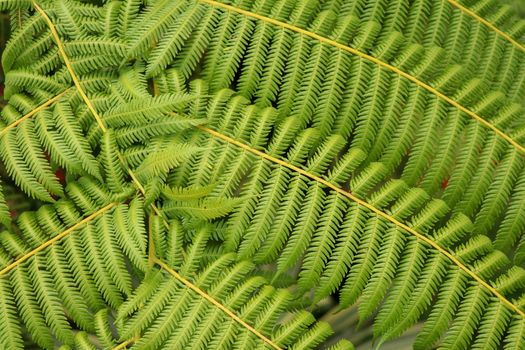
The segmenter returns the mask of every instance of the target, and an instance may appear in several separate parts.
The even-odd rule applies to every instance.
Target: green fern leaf
[[[525,25],[511,7],[492,1],[338,1],[247,1],[233,0],[89,1],[68,0],[42,1],[0,0],[0,9],[9,11],[11,34],[3,54],[6,105],[2,109],[0,137],[4,197],[0,195],[0,221],[6,228],[0,235],[0,347],[17,349],[27,347],[71,349],[121,348],[298,349],[353,349],[346,337],[380,347],[403,336],[395,349],[410,343],[415,349],[520,349],[524,343],[525,240],[523,155],[525,151],[524,107],[525,75],[523,64]],[[340,311],[333,333],[326,310]],[[351,328],[368,327],[365,340]]]

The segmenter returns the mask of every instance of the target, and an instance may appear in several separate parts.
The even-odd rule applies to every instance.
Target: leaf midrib
[[[521,43],[513,38],[495,25],[482,17],[473,11],[464,6],[455,0],[447,0],[447,2],[473,18],[477,21],[483,24],[488,27],[516,47],[521,51],[525,52],[525,46]]]
[[[224,141],[237,146],[275,164],[285,167],[299,174],[309,178],[339,193],[387,220],[399,227],[403,229],[430,246],[445,256],[479,284],[490,292],[499,299],[511,309],[525,319],[525,313],[499,292],[487,282],[479,276],[451,253],[430,238],[418,232],[407,225],[362,199],[318,176],[308,172],[294,165],[256,149],[244,143],[204,126],[197,126],[195,127],[211,135]]]
[[[428,91],[453,106],[457,108],[466,114],[494,132],[500,137],[504,139],[521,152],[525,154],[525,147],[497,127],[474,112],[453,99],[412,75],[390,64],[356,49],[342,44],[338,42],[294,25],[246,10],[230,5],[211,0],[194,0],[209,6],[233,12],[265,22],[269,23],[314,39],[320,42],[350,53],[360,57],[395,73],[409,80],[413,83]]]

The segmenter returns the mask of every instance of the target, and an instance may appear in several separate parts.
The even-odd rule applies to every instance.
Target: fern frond
[[[11,89],[6,90],[4,94],[7,99],[16,92],[20,91],[22,87],[32,93],[36,95],[40,93],[45,92],[52,95],[56,95],[65,90],[66,86],[47,76],[37,74],[29,71],[19,70],[12,70],[6,74],[6,83]]]
[[[12,32],[9,44],[5,48],[2,55],[2,66],[5,72],[10,71],[13,66],[16,65],[16,59],[27,47],[31,40],[27,40],[35,35],[45,28],[45,21],[40,16],[33,16],[27,21],[23,24],[25,25]],[[28,5],[31,1],[21,1],[20,3],[26,2]],[[9,0],[5,2],[15,3],[15,1]]]
[[[172,201],[166,201],[163,210],[170,216],[174,216],[177,214],[185,214],[191,217],[195,217],[201,219],[214,219],[225,216],[241,201],[239,199],[231,198],[206,198],[198,200]]]
[[[92,155],[92,151],[82,136],[82,132],[79,125],[73,122],[74,118],[73,112],[68,104],[64,103],[60,103],[55,106],[53,115],[54,119],[54,126],[58,132],[68,145],[71,150],[77,155],[83,167],[87,173],[100,179],[101,176],[98,164]]]
[[[140,142],[146,142],[155,137],[166,135],[175,134],[191,127],[192,126],[201,124],[206,121],[203,119],[198,119],[188,118],[177,115],[172,115],[168,116],[155,118],[154,122],[146,124],[132,125],[122,127],[115,130],[115,140],[120,147],[126,148],[135,143]]]
[[[389,210],[393,216],[403,221],[411,218],[409,222],[411,228],[420,232],[431,232],[437,223],[448,214],[449,210],[448,206],[443,201],[435,200],[427,202],[429,198],[427,194],[421,189],[413,188],[402,195],[398,194],[398,199],[394,201],[390,200],[391,205]],[[396,323],[396,318],[403,309],[408,300],[403,298],[414,288],[416,283],[418,274],[423,270],[423,255],[414,253],[412,260],[404,263],[400,261],[400,266],[411,266],[407,273],[406,282],[400,282],[402,286],[400,290],[395,289],[392,291],[393,295],[388,297],[385,304],[381,307],[382,320],[378,321],[378,334],[386,334]],[[361,294],[363,289],[370,279],[370,268],[374,265],[375,259],[375,255],[379,251],[378,242],[371,245],[376,246],[362,255],[368,259],[366,263],[358,260],[356,260],[357,265],[363,270],[352,269],[353,273],[360,270],[362,275],[349,276],[346,286],[352,286],[355,290],[346,289],[343,287],[341,294],[343,305],[348,305],[353,303]],[[289,267],[302,256],[309,245],[314,249],[315,235],[313,238],[306,236],[294,236],[284,247],[283,252],[279,261],[289,261],[284,265],[278,262],[278,266],[286,266]],[[487,249],[482,246],[475,248],[475,253],[482,258],[476,261],[474,271],[484,278],[491,278],[495,272],[494,267],[505,264],[504,260],[494,257],[497,256],[496,252],[490,253],[485,250]],[[416,322],[417,318],[422,314],[421,305],[429,305],[429,291],[436,290],[434,285],[427,285],[423,300],[422,304],[416,303],[411,306],[410,312],[413,312],[415,316],[409,319],[410,324],[406,324],[402,327],[408,327],[411,323]],[[242,219],[238,214],[234,214],[232,224],[238,229],[237,225],[241,222],[248,220],[246,216]],[[429,271],[433,271],[442,276],[445,272],[440,268],[434,267],[433,269],[429,267]],[[309,219],[310,220],[316,220],[316,216],[305,210],[307,207],[302,208]],[[307,251],[303,263],[302,268],[308,269],[308,262],[309,256]],[[330,262],[320,262],[314,264],[323,271],[323,265],[330,266]],[[345,260],[342,275],[345,275],[348,268],[349,262]],[[329,291],[339,288],[339,284],[323,289]],[[402,250],[403,254],[407,254],[411,251],[416,251],[408,247]],[[363,171],[363,177],[367,179],[372,175],[367,174],[366,167]],[[376,237],[386,230],[380,225]],[[328,203],[321,197],[315,201],[318,203]],[[331,237],[331,235],[321,235],[319,236],[334,242],[334,240],[326,237]],[[303,155],[298,162],[307,165]],[[232,237],[237,237],[233,239],[238,241],[238,234],[232,231]],[[396,281],[399,277],[403,281],[403,273],[401,272],[395,278]],[[330,159],[331,155],[325,156],[317,156],[324,162],[324,157]],[[275,191],[282,192],[277,184],[274,184]],[[386,337],[396,335],[402,330],[392,331],[392,335]],[[368,233],[363,236],[369,239],[374,236]],[[250,238],[245,242],[253,244],[254,240]],[[265,157],[265,159],[274,161],[274,157]],[[368,315],[371,311],[363,311],[363,315]],[[289,253],[296,249],[299,249],[298,253]],[[278,271],[284,271],[283,267],[278,267]],[[356,284],[354,281],[361,281],[362,285]],[[342,277],[338,277],[339,283],[342,283]],[[366,194],[371,189],[367,189],[362,193]],[[363,183],[367,184],[371,181],[363,180]],[[244,215],[253,215],[245,211]],[[304,229],[301,229],[302,234],[306,234]],[[387,263],[392,264],[392,257]],[[315,178],[314,175],[307,175],[311,178]],[[310,286],[317,285],[317,282],[309,285]],[[376,296],[373,300],[378,303]],[[290,165],[289,169],[296,169]],[[335,243],[328,243],[329,247]],[[254,190],[250,185],[249,190]],[[329,225],[335,225],[331,221]],[[240,247],[243,247],[242,239]],[[260,154],[257,152],[253,151],[254,154]],[[412,262],[417,260],[418,264]],[[325,172],[320,169],[320,173]],[[357,177],[354,181],[359,181]],[[261,204],[265,202],[261,199]],[[272,173],[279,170],[275,169]],[[271,221],[268,225],[272,226]],[[330,256],[325,253],[324,256]],[[279,160],[278,164],[282,165]],[[418,247],[417,244],[412,246]],[[338,272],[339,276],[342,272]],[[371,306],[373,311],[374,306]],[[398,254],[390,256],[397,256]]]
[[[10,280],[2,278],[0,281],[0,285],[2,290],[1,307],[2,305],[1,311],[2,319],[0,328],[2,336],[1,340],[3,347],[14,349],[24,349],[22,338],[22,334],[17,315],[17,311]]]
[[[18,268],[13,275],[13,290],[16,297],[19,311],[22,319],[38,345],[45,349],[51,349],[54,347],[54,343],[51,332],[48,331],[44,314],[39,305],[38,300],[32,287],[30,278],[28,274],[27,268]]]
[[[31,170],[28,165],[23,159],[18,151],[17,146],[14,150],[13,147],[17,145],[16,135],[13,133],[9,133],[1,138],[2,149],[1,153],[3,160],[6,165],[8,173],[15,179],[15,181],[20,188],[31,196],[44,201],[53,201],[53,200],[48,191],[38,180],[36,176],[32,174]]]
[[[176,2],[162,1],[155,4],[155,6],[148,7],[146,11],[140,14],[134,18],[134,26],[130,26],[130,31],[126,33],[126,37],[129,41],[129,51],[128,55],[132,57],[143,53],[147,47],[153,43],[159,35],[165,32],[169,24],[174,20],[175,16],[181,12],[181,7],[183,8],[187,6],[187,2]],[[138,23],[139,28],[135,27]]]
[[[170,142],[170,140],[166,138],[158,138],[152,145],[151,149],[152,149],[141,165],[137,168],[136,175],[141,179],[145,180],[153,178],[160,175],[162,173],[167,173],[169,170],[178,165],[184,160],[194,153],[200,150],[199,148],[191,144],[175,143]]]
[[[141,286],[140,303],[144,303],[144,307],[135,314],[130,314],[129,325],[122,327],[124,338],[139,330],[144,333],[136,346],[143,348],[166,346],[187,346],[192,343],[217,348],[226,346],[235,348],[250,344],[253,348],[259,348],[261,340],[248,329],[228,318],[222,310],[217,309],[205,299],[175,282],[172,276],[155,274],[156,278],[162,278],[161,285],[171,284],[172,288],[161,288],[162,293],[152,294],[155,285]],[[237,284],[254,267],[250,264],[241,262],[232,265],[231,255],[229,260],[218,261],[197,273],[195,282],[196,288],[206,288],[208,296],[222,301],[224,306],[238,313],[241,318],[254,323],[253,331],[257,332],[261,331],[279,335],[279,345],[272,343],[271,347],[279,349],[283,346],[297,344],[298,348],[310,348],[331,332],[325,323],[323,330],[313,328],[301,338],[302,332],[296,330],[305,330],[312,322],[310,317],[306,318],[302,315],[276,328],[270,320],[277,320],[286,310],[285,301],[292,296],[286,291],[280,291],[268,286],[264,286],[264,280],[259,277],[246,278],[241,284]],[[159,305],[168,305],[168,309],[160,309]],[[177,303],[167,302],[176,297]],[[145,315],[139,318],[140,314]]]
[[[523,69],[525,22],[516,21],[509,8],[491,1],[392,1],[293,1],[185,0],[89,2],[70,0],[34,2],[0,0],[0,9],[14,9],[13,34],[3,54],[8,104],[2,111],[1,156],[7,177],[22,191],[48,205],[30,201],[10,222],[11,199],[0,198],[0,220],[6,227],[0,235],[0,290],[0,345],[15,349],[27,346],[93,349],[98,347],[248,349],[319,349],[333,330],[302,309],[322,306],[321,300],[340,310],[358,303],[355,313],[360,327],[373,317],[373,336],[379,347],[419,322],[425,322],[415,338],[415,349],[520,348],[524,340],[525,271],[519,266],[525,259],[523,164],[525,133],[523,123],[525,76]],[[333,349],[352,349],[350,342],[330,340]]]
[[[139,126],[151,121],[160,114],[171,112],[180,108],[192,100],[192,97],[185,94],[166,94],[166,95],[155,97],[146,97],[142,99],[135,99],[128,103],[121,104],[117,107],[109,110],[105,116],[105,122],[111,127],[121,127],[127,125],[132,125]]]
[[[101,148],[101,163],[103,167],[106,181],[110,190],[116,193],[120,193],[126,185],[126,181],[124,175],[124,170],[120,162],[119,155],[119,151],[116,145],[115,137],[111,129],[104,133]]]
[[[158,46],[151,52],[151,57],[148,62],[148,66],[146,72],[147,76],[155,76],[168,66],[173,60],[173,59],[182,48],[184,41],[188,39],[193,30],[200,20],[205,14],[205,9],[202,5],[194,4],[192,9],[188,10],[188,14],[184,16],[179,17],[175,23],[170,27],[164,40],[160,42]]]
[[[11,281],[18,286],[11,291],[8,284],[5,299],[9,303],[10,294],[16,296],[16,307],[24,316],[22,320],[36,342],[44,348],[53,348],[56,338],[63,344],[73,345],[73,334],[63,310],[67,310],[67,318],[72,318],[76,325],[89,332],[94,330],[94,310],[99,310],[105,298],[110,305],[117,305],[122,299],[116,286],[126,292],[131,292],[131,280],[123,272],[128,270],[125,261],[128,257],[136,267],[143,267],[146,260],[145,251],[139,248],[141,244],[130,238],[118,239],[113,231],[113,217],[124,210],[124,204],[113,214],[107,212],[110,206],[83,220],[71,202],[60,200],[56,204],[45,206],[33,214],[25,213],[18,218],[24,236],[30,238],[28,242],[37,247],[2,270],[2,281]],[[139,215],[133,215],[140,223],[130,231],[126,226],[124,235],[143,226]],[[11,306],[6,306],[4,310],[6,318],[9,322],[8,329],[12,326],[9,314]],[[113,260],[113,267],[105,266],[102,261]],[[102,246],[93,238],[94,233],[102,240]],[[15,256],[26,252],[22,251],[13,251]],[[46,252],[38,253],[47,246]],[[3,239],[2,244],[6,246],[7,241]],[[127,251],[125,258],[121,251]],[[18,334],[19,330],[13,330],[14,334]],[[133,211],[137,214],[135,203]],[[91,252],[84,256],[86,250]],[[25,249],[20,246],[16,250]],[[138,239],[143,240],[147,237],[142,237]]]

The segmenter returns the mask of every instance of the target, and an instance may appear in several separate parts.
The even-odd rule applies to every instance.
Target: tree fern
[[[0,342],[5,349],[38,348],[237,349],[270,348],[279,349],[354,348],[347,339],[331,339],[331,325],[316,319],[325,302],[344,313],[358,303],[359,327],[372,320],[373,345],[379,348],[419,322],[423,324],[412,343],[416,349],[521,348],[525,345],[525,269],[524,161],[525,25],[508,6],[491,1],[422,0],[412,1],[240,1],[188,0],[83,2],[71,0],[35,1],[3,0],[0,9],[10,11],[12,33],[2,57],[6,86],[0,133],[4,197],[0,195],[0,291]],[[10,219],[15,204],[10,198],[12,184],[32,199]]]

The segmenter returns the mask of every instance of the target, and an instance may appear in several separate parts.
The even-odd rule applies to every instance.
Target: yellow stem
[[[157,264],[173,276],[178,280],[201,296],[214,305],[233,319],[258,337],[273,348],[277,350],[283,350],[282,348],[247,323],[234,313],[211,296],[192,283],[170,267],[162,261],[155,257],[154,262]]]
[[[64,46],[53,23],[44,11],[39,7],[37,3],[33,0],[33,4],[39,13],[43,16],[47,23],[57,44],[59,51],[75,84],[84,101],[95,118],[99,126],[103,133],[107,133],[107,129],[105,126],[101,117],[96,110],[87,95],[83,89],[64,49]],[[125,167],[133,182],[143,195],[145,195],[145,189],[134,173],[125,163],[120,153],[119,152],[118,156],[124,167]],[[153,202],[150,206],[154,212],[162,218],[165,228],[170,228],[164,216]],[[151,240],[148,244],[154,244]]]
[[[1,130],[0,131],[0,137],[2,136],[10,130],[14,128],[24,121],[25,120],[31,117],[40,111],[46,108],[58,100],[67,92],[68,92],[69,88],[64,91],[49,100],[37,107],[14,122],[10,124]]]
[[[447,0],[451,5],[455,7],[464,12],[478,21],[482,23],[494,31],[499,35],[510,42],[513,45],[525,53],[525,47],[520,43],[504,32],[495,26],[495,25],[483,18],[473,11],[465,7],[455,0]]]
[[[276,25],[289,30],[296,32],[355,55],[374,63],[395,73],[405,78],[454,106],[496,133],[499,136],[507,141],[521,152],[525,154],[525,147],[520,144],[498,128],[469,109],[439,91],[431,86],[421,81],[408,73],[379,59],[355,49],[315,33],[281,21],[229,5],[212,0],[197,0],[203,3],[216,7],[235,12],[259,20]]]
[[[131,338],[115,347],[111,350],[118,350],[126,348],[127,346],[132,344],[138,341],[141,338],[138,336]]]
[[[81,96],[91,112],[95,118],[101,130],[106,131],[106,128],[101,117],[96,111],[94,107],[82,88],[79,81],[77,76],[73,69],[70,61],[65,51],[64,46],[53,23],[47,15],[36,2],[33,0],[33,4],[35,8],[43,17],[47,23],[56,42],[59,51],[69,72],[74,83]]]
[[[0,271],[0,276],[4,275],[8,273],[13,269],[28,259],[44,249],[72,233],[73,232],[83,225],[89,222],[108,211],[116,205],[116,203],[110,203],[101,209],[90,215],[77,223],[56,236],[42,244],[7,266]]]
[[[197,128],[225,141],[241,148],[269,161],[294,171],[304,176],[316,181],[348,198],[378,215],[382,217],[399,227],[410,233],[419,239],[428,244],[451,260],[456,265],[489,291],[515,312],[525,318],[525,313],[512,303],[475,273],[462,263],[453,255],[434,241],[393,217],[347,191],[338,187],[322,178],[306,171],[294,165],[260,151],[234,139],[209,128],[202,126],[197,126]]]

